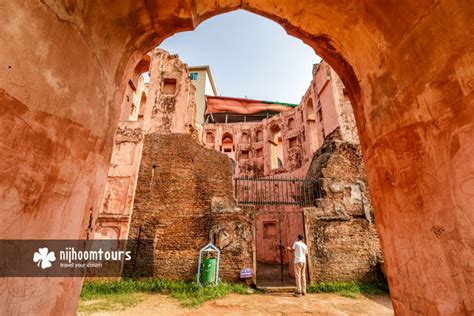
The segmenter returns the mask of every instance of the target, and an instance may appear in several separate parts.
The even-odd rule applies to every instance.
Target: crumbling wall
[[[121,122],[118,126],[112,158],[107,180],[103,202],[94,230],[94,238],[99,239],[126,239],[132,210],[138,173],[138,168],[140,164],[142,145],[144,134],[141,121],[131,121],[129,122]]]
[[[255,228],[254,209],[250,206],[244,206],[236,207],[234,199],[230,200],[216,197],[212,199],[210,212],[206,215],[209,219],[210,224],[209,233],[209,240],[220,249],[221,253],[220,269],[219,276],[221,279],[235,281],[239,279],[239,273],[242,268],[254,268],[254,262],[253,258],[255,251],[254,234]]]
[[[121,110],[120,119],[114,140],[114,145],[103,199],[100,211],[93,230],[95,239],[126,239],[132,210],[135,190],[140,162],[144,131],[143,126],[150,118],[144,116],[148,87],[145,83],[143,73],[149,69],[150,63],[150,55],[145,55],[135,68],[133,73],[127,79],[126,91],[120,108]]]
[[[231,168],[230,162],[226,156],[198,145],[189,134],[165,134],[152,133],[145,136],[129,238],[139,241],[133,244],[132,255],[135,261],[125,266],[124,273],[130,276],[150,276],[171,279],[193,280],[197,270],[199,249],[212,240],[222,250],[221,277],[226,280],[237,280],[239,276],[238,271],[245,267],[253,267],[253,211],[248,208],[238,208],[234,201]]]
[[[349,142],[358,143],[360,142],[355,120],[354,113],[353,115],[352,105],[347,94],[346,88],[344,87],[343,83],[332,67],[330,70],[331,77],[331,81],[332,89],[334,93],[335,103],[335,109],[337,112],[341,137],[344,140]],[[325,67],[328,67],[327,63]]]
[[[372,281],[381,277],[380,263],[382,259],[378,237],[373,220],[373,211],[371,206],[366,177],[359,145],[341,140],[338,128],[326,138],[322,147],[315,153],[308,172],[308,178],[321,178],[322,197],[315,200],[315,206],[304,209],[305,219],[306,237],[309,248],[309,267],[311,281],[337,281],[360,280]]]
[[[197,138],[198,137],[195,123],[196,119],[196,111],[195,88],[188,76],[188,72],[187,65],[181,61],[177,55],[172,55],[165,51],[160,49],[156,49],[151,52],[150,81],[149,94],[147,106],[151,112],[151,119],[146,128],[148,132],[171,133],[188,133]]]

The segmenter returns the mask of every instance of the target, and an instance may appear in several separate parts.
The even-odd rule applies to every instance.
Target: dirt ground
[[[138,315],[142,316],[149,315],[186,315],[190,316],[199,315],[374,315],[381,316],[394,314],[389,296],[378,296],[372,297],[360,296],[355,299],[332,294],[309,294],[304,297],[296,298],[286,294],[261,294],[245,295],[231,294],[223,298],[207,302],[197,308],[184,308],[180,306],[178,301],[165,295],[157,294],[146,294],[137,305],[116,311],[98,312],[91,314],[79,313],[79,315]]]

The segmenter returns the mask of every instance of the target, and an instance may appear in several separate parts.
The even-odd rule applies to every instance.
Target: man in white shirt
[[[288,248],[289,251],[294,252],[294,265],[297,291],[294,295],[298,297],[306,294],[306,274],[305,267],[306,263],[307,247],[303,241],[303,236],[298,234],[298,240],[294,242],[293,246]]]

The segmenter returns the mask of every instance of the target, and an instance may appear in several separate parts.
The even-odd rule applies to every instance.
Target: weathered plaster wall
[[[150,64],[150,55],[145,55],[143,59],[138,63],[132,75],[128,78],[124,97],[121,106],[120,120],[115,137],[113,149],[102,206],[94,228],[94,239],[127,239],[128,231],[135,193],[144,135],[144,124],[149,122],[150,116],[145,117],[145,109],[148,90],[148,85],[144,83],[143,73],[149,70]]]
[[[2,238],[71,238],[88,236],[91,213],[93,222],[101,205],[125,84],[122,79],[128,76],[145,53],[174,33],[193,29],[198,23],[218,14],[241,8],[263,15],[279,23],[291,34],[303,40],[331,65],[343,80],[353,105],[366,165],[395,311],[400,314],[459,315],[473,313],[472,243],[474,175],[472,160],[474,150],[473,41],[472,37],[474,8],[470,1],[405,1],[390,2],[330,1],[234,0],[101,2],[47,0],[42,2],[3,1],[0,13],[2,23],[0,64],[2,123],[2,164]],[[76,279],[30,280],[16,278],[1,280],[2,291],[0,301],[8,313],[74,313],[82,281]],[[11,218],[19,218],[13,226]],[[34,212],[25,212],[33,205]]]
[[[221,251],[221,260],[219,273],[219,277],[223,280],[232,281],[236,282],[241,281],[240,276],[240,270],[244,268],[251,268],[255,272],[255,220],[254,216],[255,212],[253,206],[237,206],[234,199],[230,199],[213,198],[211,202],[211,212],[207,215],[210,222],[209,229],[209,241],[213,242]]]
[[[103,65],[91,49],[90,42],[72,24],[63,21],[43,3],[8,1],[0,3],[0,17],[3,27],[0,37],[0,79],[0,154],[0,239],[68,239],[91,238],[93,225],[101,206],[117,117],[112,101],[115,93],[114,75],[117,64]],[[74,314],[82,283],[79,278],[51,278],[46,281],[41,278],[1,278],[0,283],[0,304],[3,313],[11,315],[40,314]],[[121,58],[112,53],[112,61]]]
[[[187,65],[180,60],[177,55],[171,55],[166,51],[159,49],[155,49],[151,51],[150,81],[149,96],[150,101],[147,106],[151,112],[151,118],[148,125],[144,125],[147,132],[169,133],[189,133],[197,137],[197,131],[195,126],[196,120],[196,111],[195,88],[188,76]]]
[[[132,212],[134,198],[138,174],[138,168],[140,164],[144,134],[142,127],[143,122],[138,121],[119,122],[111,163],[109,170],[102,207],[94,229],[94,238],[99,239],[126,239],[128,234],[129,225]]]
[[[152,132],[171,133],[189,133],[196,137],[194,88],[189,79],[186,65],[181,62],[177,55],[171,55],[162,49],[154,49],[138,63],[132,76],[126,80],[127,84],[126,92],[121,105],[121,120],[117,131],[102,208],[95,229],[95,238],[109,238],[126,239],[128,235],[142,150],[144,135]],[[148,84],[144,84],[142,72],[150,70],[150,80]]]

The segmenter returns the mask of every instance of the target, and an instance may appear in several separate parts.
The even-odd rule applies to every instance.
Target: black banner
[[[136,254],[145,250],[153,257],[153,242],[138,240],[0,240],[0,277],[117,277],[122,275],[124,265],[133,273]]]

